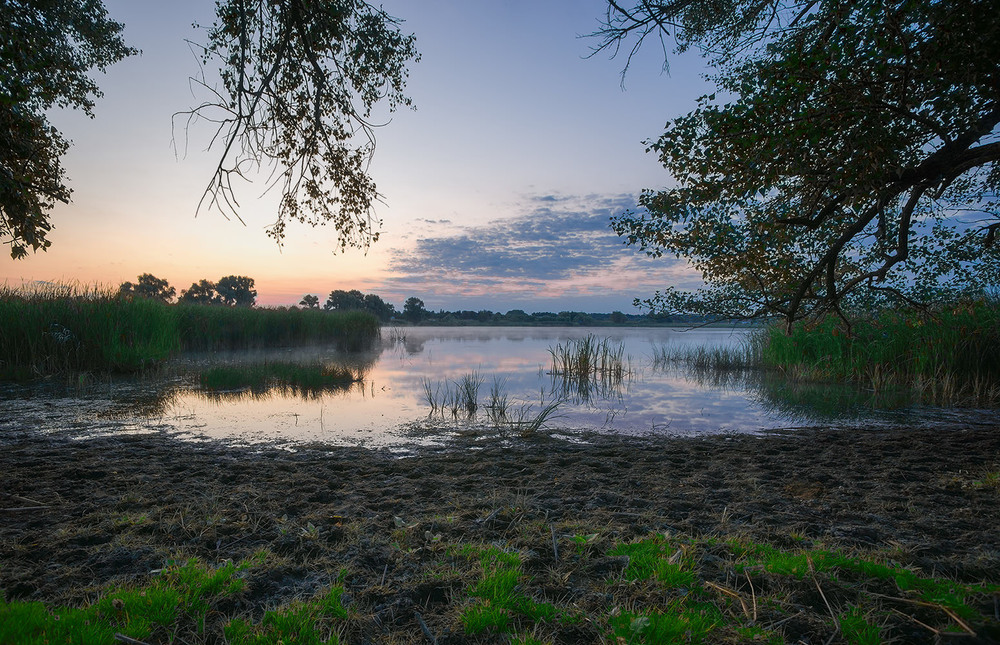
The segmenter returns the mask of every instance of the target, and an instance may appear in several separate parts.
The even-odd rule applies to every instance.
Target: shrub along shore
[[[362,349],[379,337],[380,325],[373,315],[362,312],[334,312],[289,308],[270,309],[183,304],[170,305],[147,299],[123,297],[109,292],[87,291],[69,294],[28,294],[0,289],[0,379],[23,379],[69,371],[133,372],[154,366],[178,352],[302,345],[314,343],[334,343],[345,349]]]

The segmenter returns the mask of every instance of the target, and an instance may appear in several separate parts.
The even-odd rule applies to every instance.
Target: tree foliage
[[[332,290],[324,305],[324,309],[330,311],[365,311],[377,316],[381,322],[388,322],[396,313],[395,306],[385,302],[380,296],[373,294],[365,294],[356,289],[351,291],[339,290]]]
[[[319,296],[312,294],[305,294],[298,304],[304,308],[315,309],[319,309]]]
[[[642,192],[639,209],[614,218],[613,227],[622,237],[657,257],[665,252],[690,259],[709,286],[693,294],[668,289],[645,302],[656,311],[682,310],[735,317],[782,316],[787,322],[832,311],[843,316],[848,306],[864,302],[925,304],[962,290],[981,290],[1000,283],[1000,245],[994,243],[1000,224],[996,193],[1000,180],[1000,25],[993,0],[952,3],[912,0],[891,3],[875,0],[731,0],[642,2],[628,8],[610,0],[599,48],[614,52],[626,45],[630,57],[648,36],[673,41],[676,52],[696,47],[708,60],[718,92],[699,98],[697,110],[669,121],[666,132],[649,146],[677,182],[671,189]]]
[[[95,99],[101,96],[97,84],[87,73],[94,68],[101,70],[137,51],[125,44],[121,34],[123,26],[109,19],[101,0],[1,0],[0,5],[0,172],[0,240],[9,245],[13,259],[25,258],[29,249],[35,251],[47,249],[51,243],[47,236],[50,230],[49,212],[58,202],[67,203],[71,194],[60,159],[70,143],[48,122],[47,113],[52,108],[79,108],[92,118]]]
[[[119,294],[128,297],[141,297],[156,300],[165,303],[171,302],[176,294],[176,289],[168,284],[167,280],[158,278],[148,273],[138,276],[136,283],[128,282],[124,282],[119,289]]]
[[[424,302],[420,299],[416,297],[410,297],[405,301],[402,313],[403,317],[410,322],[418,322],[424,318],[427,314]]]
[[[256,303],[257,292],[254,287],[255,283],[255,279],[245,276],[239,276],[231,275],[221,278],[215,285],[215,290],[222,303],[228,306],[251,307]]]
[[[196,283],[193,283],[189,289],[182,291],[179,300],[182,303],[203,304],[201,305],[221,304],[221,299],[216,291],[216,284],[206,279],[203,279]]]
[[[212,142],[222,146],[221,158],[202,201],[228,215],[239,217],[233,180],[244,179],[261,168],[268,168],[281,191],[277,218],[267,231],[280,245],[289,220],[316,225],[331,222],[338,232],[341,246],[367,247],[379,237],[372,208],[379,195],[367,169],[375,147],[373,110],[382,103],[390,111],[411,101],[403,93],[408,63],[417,58],[413,36],[401,33],[399,20],[362,0],[218,0],[216,21],[207,31],[207,41],[201,50],[204,63],[221,68],[221,88],[199,78],[210,98],[186,114],[192,118],[204,118],[218,126]]]

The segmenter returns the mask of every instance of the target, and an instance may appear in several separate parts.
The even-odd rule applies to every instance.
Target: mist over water
[[[573,435],[592,431],[625,435],[700,435],[722,433],[751,433],[802,426],[916,424],[959,414],[971,417],[976,413],[916,408],[904,393],[875,395],[849,387],[812,384],[789,384],[778,374],[758,370],[714,371],[655,360],[662,348],[737,347],[747,341],[747,329],[479,327],[384,328],[382,346],[374,351],[351,354],[323,348],[186,355],[175,360],[159,374],[128,378],[91,378],[71,386],[49,383],[2,387],[0,427],[32,428],[44,432],[71,432],[81,436],[161,431],[186,438],[287,443],[319,442],[393,448],[442,441],[454,432],[497,432],[489,407],[491,390],[502,394],[513,415],[528,420],[555,402],[543,429]],[[348,367],[361,378],[357,383],[329,388],[268,387],[205,391],[197,375],[217,365],[253,365],[267,362],[340,365]],[[574,379],[553,369],[552,348],[590,336],[622,349],[623,377]],[[431,407],[427,392],[433,392],[439,403],[471,375],[479,384],[476,412]]]

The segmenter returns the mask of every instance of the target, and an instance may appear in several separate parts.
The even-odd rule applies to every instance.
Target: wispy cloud
[[[439,235],[424,235],[416,239],[412,247],[393,250],[387,287],[399,293],[420,293],[430,307],[455,308],[470,299],[492,298],[498,301],[493,309],[503,310],[503,304],[598,310],[627,307],[634,297],[648,296],[653,290],[669,285],[693,287],[701,283],[697,275],[682,261],[670,258],[650,259],[636,249],[625,246],[610,228],[610,217],[636,204],[633,196],[592,195],[581,197],[554,195],[526,197],[520,215],[475,226],[457,227],[452,220]]]

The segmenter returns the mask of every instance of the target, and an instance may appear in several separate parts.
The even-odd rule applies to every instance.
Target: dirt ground
[[[172,559],[196,556],[209,563],[246,558],[263,547],[283,557],[282,564],[257,575],[239,611],[258,612],[324,587],[338,571],[348,570],[347,603],[368,617],[355,634],[357,641],[427,641],[426,630],[438,635],[437,643],[460,642],[447,615],[448,593],[420,574],[433,549],[422,549],[423,537],[436,536],[435,543],[519,544],[527,540],[525,525],[550,529],[558,546],[551,550],[540,537],[532,545],[537,570],[561,568],[569,557],[569,538],[578,531],[598,532],[604,544],[668,532],[697,536],[734,534],[779,545],[806,539],[841,549],[893,549],[902,565],[967,582],[1000,582],[1000,488],[981,481],[1000,470],[1000,424],[908,430],[824,429],[696,439],[591,437],[583,444],[543,436],[528,440],[460,438],[445,448],[428,448],[404,458],[372,450],[309,445],[294,451],[185,442],[157,434],[81,440],[35,434],[28,428],[0,437],[0,587],[9,598],[70,605],[88,601],[103,584],[140,580]],[[602,602],[584,597],[587,583],[569,577],[564,595],[580,588],[580,604]],[[793,636],[801,642],[825,642],[805,625]],[[581,632],[563,639],[584,642],[597,636]]]

